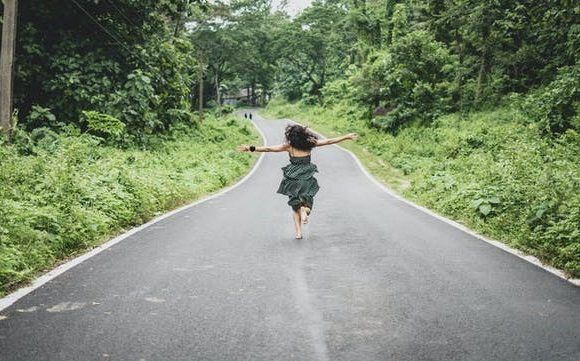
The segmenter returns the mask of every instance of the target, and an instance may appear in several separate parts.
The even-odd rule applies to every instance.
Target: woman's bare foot
[[[300,208],[300,212],[301,218],[303,224],[307,224],[309,220],[310,208],[304,206]]]
[[[295,238],[298,239],[303,239],[303,238],[302,234],[297,234]]]

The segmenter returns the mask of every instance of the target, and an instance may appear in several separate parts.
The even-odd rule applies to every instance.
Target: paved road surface
[[[7,318],[0,321],[0,360],[383,360],[580,360],[580,289],[539,268],[456,229],[386,194],[365,177],[348,154],[333,146],[316,150],[312,160],[318,165],[320,189],[305,240],[294,240],[290,211],[283,196],[275,194],[287,154],[267,154],[254,176],[233,191],[160,221],[68,271],[0,313]],[[265,121],[253,116],[271,145],[281,141],[284,121]]]

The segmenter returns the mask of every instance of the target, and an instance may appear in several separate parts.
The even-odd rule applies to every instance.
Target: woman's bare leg
[[[310,208],[306,206],[302,206],[300,209],[300,218],[301,218],[303,223],[306,224],[308,223],[309,219],[309,215],[311,211],[311,209]]]
[[[299,212],[294,212],[293,210],[293,219],[295,228],[296,236],[297,239],[301,239],[302,237],[301,221],[300,214]]]

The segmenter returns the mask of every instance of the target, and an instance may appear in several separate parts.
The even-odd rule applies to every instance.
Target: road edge
[[[543,263],[536,257],[525,253],[524,252],[511,247],[504,243],[496,240],[490,239],[455,221],[438,214],[431,210],[415,203],[403,197],[398,194],[372,175],[353,152],[337,144],[332,145],[349,154],[361,170],[372,182],[389,195],[421,211],[474,237],[498,248],[530,263],[576,286],[580,287],[580,279],[568,278],[565,273],[561,270]],[[280,120],[300,124],[300,123],[288,118],[281,118]],[[315,130],[309,126],[309,129],[320,136],[326,138],[323,134]]]
[[[250,171],[244,177],[234,184],[208,196],[163,214],[139,226],[133,228],[124,233],[113,238],[85,253],[56,267],[33,280],[31,284],[18,289],[0,299],[0,312],[9,307],[17,301],[60,275],[107,249],[118,243],[160,221],[175,215],[183,211],[210,200],[223,195],[238,187],[247,181],[256,171],[260,165],[264,157],[264,153],[261,153]],[[267,146],[267,140],[264,134],[258,126],[252,121],[250,121],[262,139],[263,144]]]

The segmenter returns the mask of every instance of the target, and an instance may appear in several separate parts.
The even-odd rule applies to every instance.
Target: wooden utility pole
[[[4,0],[2,35],[0,54],[0,127],[5,135],[10,139],[11,133],[11,119],[13,107],[12,95],[13,85],[13,73],[14,53],[16,34],[17,0]]]

